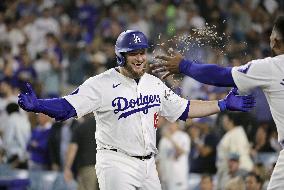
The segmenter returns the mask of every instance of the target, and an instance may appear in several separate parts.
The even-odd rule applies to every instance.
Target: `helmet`
[[[128,52],[140,49],[144,49],[149,47],[147,38],[142,32],[135,30],[128,30],[123,32],[118,36],[115,47],[115,52],[117,60],[117,62],[119,66],[123,66],[125,63],[125,57],[120,53],[127,52]]]

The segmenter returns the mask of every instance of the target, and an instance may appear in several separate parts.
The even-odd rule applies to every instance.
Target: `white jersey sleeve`
[[[99,90],[100,86],[96,79],[96,77],[92,77],[87,80],[81,85],[72,93],[71,94],[64,97],[75,109],[77,114],[77,118],[79,118],[89,113],[96,111],[101,105],[102,100],[101,99],[101,95]]]
[[[182,98],[176,94],[169,88],[164,84],[163,85],[163,90],[164,94],[162,97],[163,101],[162,102],[160,115],[166,118],[168,121],[173,122],[175,121],[182,115],[186,108],[189,101],[183,98]],[[187,115],[189,114],[187,113],[186,113]]]
[[[235,83],[238,88],[241,92],[248,92],[253,89],[257,87],[259,87],[263,89],[268,89],[272,80],[272,64],[270,64],[271,60],[270,56],[269,58],[254,60],[250,62],[249,62],[245,65],[237,67],[232,68],[232,76]]]

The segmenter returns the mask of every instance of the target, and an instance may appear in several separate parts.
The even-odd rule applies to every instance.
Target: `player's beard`
[[[134,79],[138,79],[142,77],[146,70],[146,64],[144,65],[145,69],[144,69],[139,72],[135,71],[131,66],[130,64],[125,64],[124,68],[130,76],[129,77]]]

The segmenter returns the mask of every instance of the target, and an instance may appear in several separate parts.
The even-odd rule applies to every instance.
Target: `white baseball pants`
[[[98,150],[96,157],[96,171],[98,179],[100,190],[157,190],[161,190],[161,185],[159,180],[155,162],[154,156],[147,160],[142,160],[135,158],[129,156],[123,153],[113,151],[109,150]]]

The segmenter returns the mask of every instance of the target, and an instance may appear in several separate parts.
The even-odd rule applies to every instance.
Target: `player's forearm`
[[[43,113],[59,121],[65,120],[76,116],[76,112],[74,108],[68,101],[63,98],[55,98],[53,99],[38,99],[39,106],[38,106],[36,111]]]
[[[208,116],[216,113],[220,112],[220,109],[218,105],[218,101],[207,101],[195,100],[191,100],[190,102],[189,117],[190,118],[195,118]]]
[[[78,149],[78,145],[74,143],[70,143],[68,147],[67,153],[66,156],[65,164],[64,168],[67,169],[71,169],[76,155]]]
[[[217,65],[211,64],[206,64],[196,61],[192,61],[183,59],[180,63],[179,66],[179,71],[184,74],[191,77],[199,82],[211,85],[223,87],[236,87],[236,86],[232,77],[231,71],[232,67],[221,67]]]

